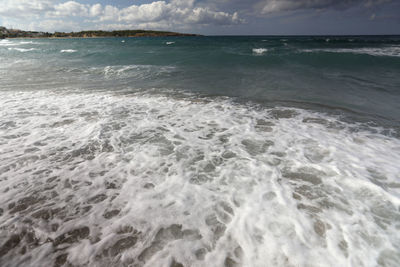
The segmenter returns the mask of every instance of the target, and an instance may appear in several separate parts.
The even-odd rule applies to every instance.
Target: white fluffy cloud
[[[229,25],[243,22],[236,12],[232,14],[230,13],[218,11],[204,7],[195,6],[194,1],[187,1],[177,0],[169,3],[165,1],[157,1],[147,4],[137,5],[133,5],[120,9],[112,6],[98,7],[97,14],[98,21],[110,21],[122,23],[123,22],[130,24],[136,23],[139,24],[152,24],[153,26],[157,26],[157,22],[160,26],[167,24],[194,24],[207,25],[211,24],[220,25]]]
[[[81,4],[77,2],[73,1],[69,1],[67,2],[58,4],[53,6],[54,10],[46,12],[47,17],[58,17],[77,16],[88,16],[89,14],[89,6]]]
[[[47,11],[52,9],[53,2],[49,0],[0,0],[0,16],[9,17],[28,17],[40,15]]]
[[[102,5],[99,3],[91,5],[82,3],[75,1],[68,1],[64,2],[47,0],[0,0],[4,2],[0,7],[0,16],[8,17],[16,21],[20,18],[36,18],[39,26],[44,24],[39,21],[49,21],[59,19],[64,19],[67,24],[75,23],[80,20],[85,22],[88,26],[93,28],[100,23],[103,25],[114,25],[118,28],[122,28],[126,25],[133,28],[144,26],[147,28],[159,28],[172,27],[179,28],[185,25],[226,25],[237,24],[243,22],[239,17],[237,12],[230,13],[219,11],[214,8],[196,5],[195,0],[186,0],[154,1],[150,3],[136,5],[132,5],[122,8],[111,5]],[[18,21],[16,25],[24,25],[23,21]]]
[[[101,15],[102,11],[102,5],[100,4],[94,4],[96,5],[92,5],[90,8],[90,15],[94,17]]]

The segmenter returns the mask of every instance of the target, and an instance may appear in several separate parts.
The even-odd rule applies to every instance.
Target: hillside
[[[25,31],[13,29],[8,29],[4,27],[0,27],[0,38],[85,38],[108,37],[154,37],[177,36],[197,36],[194,34],[188,34],[172,32],[164,31],[135,30],[127,30],[105,31],[98,30],[94,31],[90,31],[70,32],[69,33],[63,32],[57,32],[53,33],[32,31]]]

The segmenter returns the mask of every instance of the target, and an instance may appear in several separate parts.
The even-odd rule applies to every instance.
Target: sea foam
[[[388,46],[386,47],[382,47],[360,48],[340,48],[330,49],[332,48],[304,49],[300,51],[305,52],[311,53],[314,52],[342,53],[363,54],[374,56],[383,56],[396,57],[400,57],[400,46]]]
[[[262,108],[257,106],[238,104],[222,98],[204,99],[193,96],[177,97],[158,95],[69,92],[65,89],[61,92],[42,91],[3,92],[0,101],[0,228],[1,252],[0,265],[50,266],[65,263],[78,266],[119,265],[168,266],[172,263],[188,266],[317,266],[396,266],[400,260],[398,252],[400,247],[400,183],[398,179],[400,156],[400,140],[380,133],[382,129],[360,124],[343,122],[337,117],[295,108]]]
[[[119,78],[128,78],[126,77],[135,78],[154,78],[161,75],[174,71],[176,67],[170,66],[165,66],[143,65],[116,65],[112,66],[107,66],[101,69],[106,79],[110,79]],[[100,69],[96,68],[92,70],[96,73]]]
[[[34,48],[18,48],[12,47],[14,48],[8,48],[8,50],[13,50],[21,52],[28,52],[33,51],[38,49]]]
[[[261,55],[267,52],[269,50],[265,48],[254,48],[252,49],[253,53],[254,53],[258,55]]]
[[[12,42],[6,39],[2,39],[4,40],[0,40],[0,46],[13,46],[18,45],[18,43]]]
[[[31,41],[22,41],[18,42],[7,40],[9,39],[3,39],[5,40],[0,40],[0,47],[3,46],[15,46],[31,44],[38,44],[38,43]]]
[[[37,44],[32,41],[23,41],[18,44]]]
[[[71,49],[66,49],[64,50],[59,51],[62,53],[73,53],[77,52],[77,50]]]

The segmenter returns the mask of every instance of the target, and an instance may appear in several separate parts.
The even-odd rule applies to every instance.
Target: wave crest
[[[60,53],[73,53],[77,52],[77,50],[71,49],[64,49],[66,50],[61,50]]]
[[[267,51],[268,53],[268,49],[264,48],[253,48],[252,50],[254,54],[261,55],[266,53]]]

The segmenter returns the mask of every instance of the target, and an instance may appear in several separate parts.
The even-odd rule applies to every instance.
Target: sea
[[[0,266],[152,266],[178,267],[199,266],[255,267],[270,266],[400,266],[400,36],[197,36],[189,37],[94,38],[86,39],[0,39]]]

